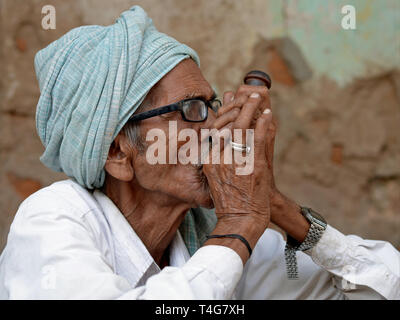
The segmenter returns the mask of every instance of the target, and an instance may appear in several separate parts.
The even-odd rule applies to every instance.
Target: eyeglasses
[[[195,98],[193,99],[188,99],[184,100],[165,106],[155,109],[132,115],[129,120],[132,121],[138,121],[146,119],[168,113],[177,111],[181,111],[180,112],[184,121],[191,122],[201,122],[206,120],[208,116],[208,108],[210,108],[216,112],[221,105],[221,101],[217,99],[213,99],[209,101],[199,98]]]

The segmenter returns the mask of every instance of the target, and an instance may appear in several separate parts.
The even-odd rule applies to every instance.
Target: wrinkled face
[[[214,206],[209,193],[207,181],[202,172],[201,166],[193,164],[182,164],[179,160],[175,163],[169,163],[170,157],[177,159],[180,148],[185,145],[189,138],[185,141],[177,141],[177,136],[170,129],[170,123],[176,123],[178,136],[182,129],[193,129],[197,134],[196,142],[200,151],[200,128],[209,128],[215,118],[215,113],[208,107],[208,119],[203,122],[187,122],[183,120],[179,111],[169,113],[140,121],[140,133],[145,146],[144,151],[139,153],[133,160],[136,183],[146,190],[159,192],[181,202],[187,203],[194,207],[200,206],[209,208]],[[186,59],[179,64],[152,88],[148,96],[151,105],[150,110],[186,99],[199,97],[210,101],[214,95],[214,91],[205,79],[195,62],[191,59]],[[149,131],[155,128],[162,130],[166,138],[166,164],[150,164],[148,160],[149,152],[149,147],[157,141],[145,141]]]

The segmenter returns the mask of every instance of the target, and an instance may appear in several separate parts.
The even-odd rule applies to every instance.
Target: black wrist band
[[[249,256],[250,255],[252,254],[252,250],[248,242],[245,238],[240,235],[236,234],[227,234],[225,235],[207,235],[206,237],[207,239],[218,238],[235,238],[241,240],[246,246],[249,252]]]

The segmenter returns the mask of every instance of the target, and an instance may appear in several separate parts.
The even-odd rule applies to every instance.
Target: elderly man
[[[22,203],[11,226],[7,244],[0,261],[0,299],[297,299],[400,298],[400,255],[389,243],[362,239],[356,236],[346,236],[327,224],[322,217],[310,209],[301,207],[281,194],[275,187],[272,170],[272,159],[275,130],[267,88],[243,85],[237,91],[224,93],[222,108],[218,108],[214,91],[200,72],[198,56],[192,49],[157,31],[143,9],[136,6],[123,13],[115,24],[107,27],[89,26],[74,29],[38,53],[34,61],[41,91],[36,117],[38,133],[45,147],[41,162],[52,169],[65,172],[71,179],[58,182],[35,193]],[[254,129],[252,149],[239,141],[230,141],[234,154],[246,154],[250,150],[254,156],[254,169],[250,174],[237,175],[238,163],[150,163],[147,152],[152,144],[146,137],[155,128],[165,133],[168,159],[176,158],[185,141],[176,141],[176,135],[169,130],[171,122],[177,123],[177,133],[188,128],[199,134],[202,129]],[[268,228],[270,220],[287,232],[287,241],[278,233]]]

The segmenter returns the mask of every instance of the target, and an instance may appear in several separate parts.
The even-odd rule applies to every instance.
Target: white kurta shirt
[[[299,280],[287,280],[284,256],[285,241],[279,233],[268,229],[259,240],[249,260],[244,267],[238,254],[228,247],[213,245],[201,247],[191,258],[178,230],[170,248],[170,266],[160,269],[140,239],[119,210],[110,199],[98,190],[91,193],[71,180],[64,180],[36,192],[22,203],[11,226],[6,246],[0,258],[0,299],[248,299],[316,299],[377,298],[400,299],[400,253],[390,244],[383,241],[364,240],[356,236],[345,236],[330,225],[316,246],[306,254],[302,252],[297,253],[299,273]]]

